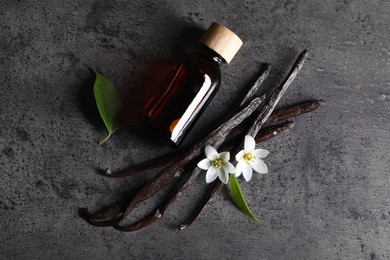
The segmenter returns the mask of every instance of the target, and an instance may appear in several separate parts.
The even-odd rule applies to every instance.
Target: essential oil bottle
[[[181,143],[192,127],[218,90],[221,82],[221,74],[220,65],[223,63],[229,63],[242,45],[241,39],[229,29],[218,23],[212,23],[201,39],[200,42],[200,49],[198,53],[188,55],[180,62],[175,65],[162,85],[144,107],[145,114],[140,122],[141,127],[149,131],[162,140],[177,146]]]

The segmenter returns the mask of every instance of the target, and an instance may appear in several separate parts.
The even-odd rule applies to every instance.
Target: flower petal
[[[243,170],[242,174],[243,174],[244,178],[248,183],[252,177],[253,173],[252,167],[250,165],[246,164],[244,164]]]
[[[238,161],[239,162],[244,155],[245,151],[243,150],[241,150],[241,151],[237,153],[235,157],[236,161]]]
[[[256,158],[260,158],[261,159],[267,157],[270,152],[264,149],[258,149],[254,150],[253,154],[254,154]]]
[[[228,162],[226,162],[223,167],[225,171],[227,171],[229,173],[235,173],[236,170],[232,163]]]
[[[196,165],[200,168],[204,170],[208,170],[211,166],[212,163],[211,162],[209,159],[206,158],[202,160]]]
[[[247,151],[253,151],[255,148],[256,143],[255,142],[254,138],[248,135],[246,135],[245,138],[244,145],[244,149]]]
[[[230,152],[222,152],[219,154],[219,158],[221,158],[223,162],[228,162],[230,159]]]
[[[223,168],[219,168],[221,169],[218,169],[217,173],[219,178],[222,183],[227,184],[229,180],[229,176],[227,171]]]
[[[205,150],[205,154],[208,159],[212,161],[218,156],[218,153],[215,148],[209,145],[206,145]]]
[[[253,162],[250,163],[250,166],[257,172],[261,174],[269,173],[268,172],[268,168],[266,164],[265,164],[263,160],[259,159],[256,158]]]
[[[242,164],[247,164],[243,161],[245,160],[239,160],[236,166],[235,173],[235,175],[236,177],[240,176],[243,170],[244,165]]]
[[[218,175],[217,176],[217,171],[218,169],[212,166],[208,169],[208,170],[206,174],[206,182],[209,183],[213,182],[217,177]]]

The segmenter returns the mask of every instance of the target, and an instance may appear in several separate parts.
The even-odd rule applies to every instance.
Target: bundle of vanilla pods
[[[113,172],[108,168],[107,176],[115,178],[127,177],[151,169],[164,167],[158,174],[147,183],[131,198],[120,200],[101,210],[96,213],[90,213],[86,208],[82,211],[85,218],[91,225],[104,227],[111,226],[119,230],[129,232],[140,230],[162,218],[166,211],[185,189],[190,186],[202,170],[195,165],[202,158],[205,145],[210,145],[217,149],[219,148],[237,151],[241,149],[243,137],[247,135],[254,137],[257,143],[268,140],[291,129],[293,122],[289,120],[302,114],[308,113],[316,109],[322,104],[321,100],[307,101],[273,111],[276,105],[300,70],[307,55],[306,49],[298,57],[286,78],[268,97],[263,96],[257,97],[257,92],[269,73],[269,67],[265,66],[256,82],[249,89],[240,103],[238,110],[201,141],[192,147],[155,158],[141,163],[124,170]],[[176,180],[176,182],[171,192],[152,214],[131,225],[123,225],[125,220],[135,207]],[[179,226],[180,231],[192,224],[215,195],[219,193],[224,184],[217,179],[187,222]]]

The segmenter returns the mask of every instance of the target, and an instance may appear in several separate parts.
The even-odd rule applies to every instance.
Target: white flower
[[[268,172],[267,166],[262,159],[266,157],[270,153],[266,150],[262,149],[255,149],[256,144],[254,138],[246,134],[244,144],[244,149],[237,153],[235,157],[238,162],[236,166],[236,170],[235,175],[237,178],[242,173],[246,181],[248,181],[252,178],[253,170],[259,173],[264,174]]]
[[[205,148],[205,154],[207,158],[204,159],[197,164],[198,167],[204,170],[207,170],[206,177],[206,182],[211,184],[218,176],[222,183],[227,184],[229,180],[229,173],[234,173],[235,169],[233,165],[229,162],[230,158],[230,152],[224,152],[218,153],[214,147],[207,145]]]

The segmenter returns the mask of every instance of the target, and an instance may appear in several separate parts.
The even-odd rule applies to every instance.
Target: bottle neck
[[[201,45],[199,52],[200,54],[204,56],[208,59],[215,64],[219,66],[223,63],[226,63],[224,58],[222,57],[217,53],[213,50],[204,45]]]

